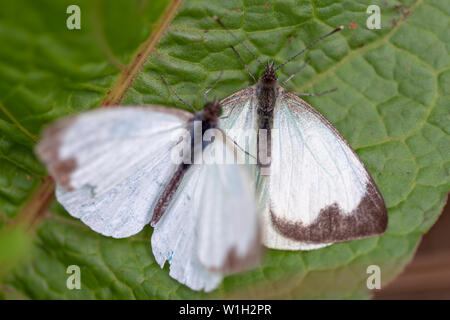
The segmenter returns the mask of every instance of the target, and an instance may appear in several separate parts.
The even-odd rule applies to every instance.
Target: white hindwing
[[[258,217],[253,199],[254,195],[252,184],[244,168],[238,165],[228,164],[217,164],[209,162],[211,164],[194,165],[189,168],[182,181],[171,204],[161,219],[156,225],[152,238],[152,249],[158,263],[163,267],[167,260],[170,264],[170,276],[194,290],[200,290],[211,291],[219,285],[224,274],[241,270],[250,267],[258,261],[260,254],[258,226]],[[205,163],[219,147],[226,152],[231,152],[230,148],[216,140],[204,150],[203,156]]]

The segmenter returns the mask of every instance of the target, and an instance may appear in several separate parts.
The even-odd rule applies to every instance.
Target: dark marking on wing
[[[341,208],[335,203],[321,210],[316,220],[310,226],[303,226],[302,223],[289,221],[277,217],[276,213],[271,207],[271,219],[275,229],[283,235],[293,240],[311,243],[329,243],[362,238],[384,233],[387,227],[388,221],[387,210],[382,196],[373,179],[358,156],[345,139],[338,131],[325,117],[309,104],[294,94],[282,89],[281,99],[285,100],[290,110],[294,115],[299,112],[298,108],[302,108],[307,111],[315,115],[328,129],[332,131],[335,137],[342,142],[354,155],[359,161],[365,170],[368,181],[366,185],[367,192],[356,209],[351,213],[344,215]]]
[[[158,200],[154,210],[151,222],[150,221],[151,226],[155,226],[160,219],[163,215],[172,201],[173,198],[185,174],[191,165],[187,164],[180,164],[178,168],[174,174]]]
[[[376,186],[372,183],[366,185],[366,193],[360,202],[357,208],[350,213],[344,213],[337,203],[328,206],[322,209],[313,223],[307,226],[304,225],[300,222],[293,222],[286,219],[277,217],[276,213],[271,208],[271,221],[277,231],[284,236],[292,240],[309,243],[330,243],[358,239],[378,235],[384,233],[387,227],[388,220],[387,211],[383,200]]]
[[[46,127],[43,131],[41,139],[36,147],[36,153],[39,158],[46,166],[49,173],[59,185],[68,191],[73,191],[74,189],[71,183],[71,176],[78,166],[76,159],[74,157],[62,160],[59,155],[59,151],[62,146],[64,134],[77,118],[79,116],[70,116]],[[186,111],[159,106],[148,106],[144,107],[116,107],[108,112],[120,112],[120,110],[128,110],[131,108],[147,111],[164,113],[176,116],[181,120],[187,121],[192,118],[192,114]],[[82,114],[81,116],[88,113],[92,114],[97,113],[105,112],[104,108],[103,110],[93,110]]]
[[[66,130],[73,123],[74,119],[73,117],[58,121],[58,122],[53,125],[46,128],[43,132],[41,141],[36,148],[36,153],[41,160],[45,163],[50,174],[60,186],[69,191],[73,191],[73,187],[70,184],[70,178],[72,173],[77,167],[77,162],[75,158],[61,159],[59,156],[59,151],[61,147],[63,136]]]
[[[218,268],[208,268],[210,271],[224,273],[223,274],[240,272],[251,268],[257,265],[261,261],[261,257],[263,252],[261,244],[261,232],[259,228],[256,236],[250,248],[247,253],[243,256],[238,255],[235,246],[229,249],[225,260],[222,266]]]

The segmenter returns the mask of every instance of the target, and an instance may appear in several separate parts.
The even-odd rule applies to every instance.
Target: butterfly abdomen
[[[274,111],[278,90],[278,83],[276,75],[271,66],[268,66],[262,76],[259,80],[257,86],[257,94],[258,104],[257,113],[258,131],[257,138],[258,154],[257,158],[258,164],[261,168],[267,168],[267,173],[262,172],[265,175],[269,173],[268,168],[270,167],[271,149],[272,141],[271,130],[273,127],[273,121]]]

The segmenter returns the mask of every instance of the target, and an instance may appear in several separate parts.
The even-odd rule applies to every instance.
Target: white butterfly
[[[242,270],[254,265],[260,257],[260,242],[258,217],[254,199],[253,184],[245,168],[235,164],[218,164],[213,158],[217,152],[236,153],[229,145],[226,138],[202,142],[200,149],[205,164],[174,163],[172,151],[182,143],[193,144],[193,138],[183,142],[172,139],[193,131],[196,120],[200,121],[202,133],[216,128],[221,108],[217,102],[211,102],[194,115],[186,111],[157,106],[137,107],[118,107],[91,111],[57,122],[45,130],[36,151],[57,183],[56,197],[69,213],[82,221],[96,232],[116,238],[128,237],[138,232],[153,219],[154,230],[151,241],[155,258],[162,268],[167,260],[170,264],[170,276],[194,290],[210,291],[217,287],[225,274]],[[158,210],[158,217],[152,214]]]
[[[233,94],[220,102],[228,117],[220,121],[220,126],[239,144],[246,138],[241,135],[249,130],[257,130],[261,132],[256,142],[259,169],[256,173],[258,182],[258,192],[263,214],[263,242],[268,248],[291,250],[308,250],[320,248],[336,242],[362,238],[380,234],[386,230],[388,218],[384,201],[375,183],[354,151],[329,121],[311,106],[293,93],[282,88],[278,82],[273,64],[267,64],[264,73],[256,84]],[[341,27],[320,38],[322,39],[342,29]],[[216,20],[229,32],[217,17]]]

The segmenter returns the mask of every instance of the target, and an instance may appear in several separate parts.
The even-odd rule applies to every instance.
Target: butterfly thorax
[[[198,130],[201,129],[201,138],[207,130],[217,128],[218,126],[218,119],[222,113],[222,109],[218,101],[215,100],[206,104],[202,111],[196,113],[193,118],[189,123],[189,127],[191,136],[191,146],[193,151],[194,143],[194,134],[195,134],[194,130]],[[202,150],[211,142],[209,141],[203,141],[202,146]],[[201,125],[201,128],[198,127]]]
[[[272,126],[273,111],[275,106],[278,88],[279,88],[278,80],[272,64],[268,64],[265,69],[265,71],[258,81],[257,88],[258,107],[259,129],[270,129]]]

